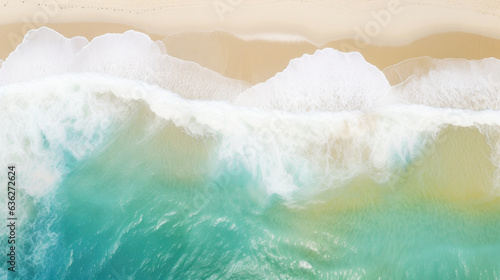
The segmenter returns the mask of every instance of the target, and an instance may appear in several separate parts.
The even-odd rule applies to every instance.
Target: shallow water
[[[498,165],[500,161],[500,103],[495,103],[499,88],[495,78],[480,72],[500,66],[497,60],[444,63],[428,73],[392,87],[378,70],[365,62],[360,55],[326,50],[293,62],[288,69],[268,82],[252,88],[247,92],[226,94],[231,87],[218,86],[224,98],[197,98],[191,87],[188,96],[164,86],[178,82],[173,78],[158,82],[120,75],[124,69],[107,67],[105,72],[72,69],[69,74],[51,70],[14,81],[4,72],[14,73],[15,60],[6,60],[0,73],[0,97],[2,164],[15,163],[18,171],[18,279],[245,279],[249,278],[340,279],[497,279],[500,275],[500,206]],[[344,62],[372,74],[370,79],[380,79],[375,93],[370,81],[350,86],[363,76],[336,75]],[[305,71],[323,71],[313,85],[303,85],[312,79],[299,77]],[[301,102],[287,103],[290,96]],[[1,180],[6,181],[6,172],[1,172]],[[184,67],[168,68],[174,72]],[[2,267],[1,276],[9,273]]]

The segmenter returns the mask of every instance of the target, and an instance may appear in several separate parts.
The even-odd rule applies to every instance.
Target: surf
[[[359,53],[344,53],[329,48],[293,60],[285,70],[264,83],[254,85],[231,79],[195,64],[168,56],[162,46],[139,32],[103,35],[90,42],[80,37],[68,39],[47,28],[28,33],[24,41],[0,67],[0,91],[1,163],[15,162],[20,169],[19,190],[21,235],[26,237],[21,253],[21,276],[64,278],[107,278],[112,271],[139,278],[202,278],[212,274],[221,277],[264,277],[286,275],[293,277],[404,277],[409,273],[417,277],[452,277],[450,270],[468,277],[493,277],[498,274],[499,220],[500,113],[497,106],[499,60],[430,60],[425,69],[412,72],[412,61],[382,71],[366,62]],[[130,255],[133,261],[123,267]],[[435,266],[441,262],[447,269]]]

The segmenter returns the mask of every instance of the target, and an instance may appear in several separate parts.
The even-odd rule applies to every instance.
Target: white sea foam
[[[3,132],[0,139],[2,162],[17,161],[29,175],[21,185],[29,195],[38,196],[48,193],[61,177],[69,160],[79,160],[101,145],[107,132],[144,102],[159,117],[172,123],[194,137],[215,137],[218,141],[217,153],[220,163],[238,161],[257,179],[261,180],[266,192],[286,196],[304,191],[304,186],[316,185],[318,190],[344,184],[357,175],[364,174],[378,181],[388,180],[394,169],[403,166],[422,153],[423,142],[432,141],[444,127],[451,125],[458,127],[476,127],[487,136],[492,147],[499,146],[496,131],[500,125],[500,114],[495,104],[461,108],[469,103],[452,103],[462,88],[467,92],[478,92],[482,98],[495,102],[498,89],[495,78],[498,60],[437,62],[436,67],[427,74],[411,77],[407,82],[391,88],[382,73],[356,53],[343,53],[328,49],[292,61],[287,69],[273,78],[242,93],[234,104],[210,100],[217,96],[236,96],[240,91],[229,92],[236,81],[227,79],[198,66],[163,55],[159,47],[144,35],[136,32],[101,36],[87,45],[80,38],[73,42],[45,28],[30,34],[18,50],[8,58],[0,72],[0,126]],[[43,45],[38,55],[50,57],[50,41],[62,46],[69,46],[70,50],[59,50],[66,57],[71,57],[71,61],[52,65],[44,58],[39,58],[43,75],[29,69],[23,75],[22,67],[35,66],[36,56],[29,59],[29,45],[36,41]],[[500,157],[493,153],[491,161],[499,167]],[[228,82],[220,92],[214,90],[221,81]],[[493,81],[480,77],[492,71]],[[46,40],[38,41],[36,32],[40,32]],[[415,96],[405,92],[407,88],[421,95]],[[189,85],[199,78],[201,83]],[[209,88],[209,95],[203,90]]]
[[[391,88],[381,73],[358,54],[346,54],[327,49],[293,61],[285,71],[274,78],[243,93],[234,104],[213,99],[231,101],[238,95],[240,82],[228,79],[196,65],[166,56],[160,45],[151,42],[145,35],[134,32],[103,36],[90,43],[81,38],[69,40],[47,29],[42,29],[29,35],[16,52],[11,55],[0,70],[0,161],[2,167],[14,162],[18,167],[17,188],[21,191],[17,201],[22,207],[18,215],[20,224],[33,228],[24,229],[32,248],[27,249],[29,263],[36,268],[45,265],[48,253],[63,244],[54,227],[58,204],[53,191],[72,164],[105,147],[107,136],[115,130],[126,129],[131,116],[144,108],[149,109],[155,117],[145,118],[145,122],[164,120],[196,139],[215,138],[212,153],[217,155],[216,169],[236,173],[240,163],[254,178],[252,187],[263,189],[259,194],[268,195],[277,194],[287,199],[306,199],[326,189],[343,186],[359,174],[383,183],[388,182],[396,169],[409,164],[423,154],[429,156],[434,152],[426,149],[424,143],[435,142],[438,134],[449,126],[476,128],[480,136],[485,135],[492,150],[490,158],[497,171],[496,182],[500,182],[500,112],[498,108],[498,60],[468,61],[434,61],[435,67],[427,73],[411,76],[406,82]],[[30,205],[36,208],[36,220],[29,217]],[[197,151],[183,142],[185,151]],[[185,171],[188,175],[197,176],[188,166]],[[6,172],[0,172],[0,181],[5,182]],[[7,274],[6,269],[0,269],[0,277]],[[165,137],[174,137],[169,133],[157,133]],[[139,123],[146,128],[150,123]],[[56,44],[54,53],[50,44]],[[153,126],[161,130],[165,126]]]
[[[331,49],[318,50],[314,55],[305,55],[300,58],[292,60],[285,70],[267,81],[251,88],[240,95],[235,104],[261,108],[285,110],[294,112],[319,111],[366,110],[374,107],[381,101],[390,88],[388,81],[380,70],[365,61],[362,55],[356,52],[344,53]]]
[[[478,60],[453,59],[433,60],[430,63],[428,72],[418,75],[412,75],[402,83],[392,88],[391,94],[394,103],[411,104],[421,104],[434,107],[467,109],[472,110],[486,110],[491,109],[496,110],[500,109],[500,60],[493,58]]]
[[[145,34],[133,31],[129,31],[122,34],[109,34],[97,37],[89,43],[85,38],[79,37],[68,39],[56,32],[46,27],[28,32],[23,42],[9,57],[0,70],[0,85],[23,82],[44,77],[53,76],[65,73],[96,73],[142,81],[159,86],[177,93],[185,98],[211,100],[232,100],[242,91],[249,87],[245,82],[230,79],[194,63],[181,60],[164,54],[164,47],[159,46],[160,42],[154,42]]]
[[[3,85],[22,82],[45,77],[59,75],[68,72],[71,59],[88,43],[87,39],[80,37],[68,39],[48,28],[41,28],[41,29],[29,31],[25,36],[23,42],[8,57],[0,70],[0,85]]]
[[[45,193],[57,182],[64,171],[67,156],[80,159],[102,141],[103,133],[111,123],[111,116],[120,112],[111,107],[106,107],[105,103],[96,101],[94,93],[86,92],[80,89],[79,85],[62,81],[53,77],[42,83],[31,82],[0,87],[0,126],[3,132],[0,136],[0,142],[3,148],[1,158],[4,163],[10,162],[18,164],[28,176],[20,176],[20,184],[30,195],[40,195]]]
[[[240,34],[236,35],[236,34],[233,35],[239,39],[247,41],[255,41],[260,40],[267,41],[290,42],[306,42],[311,44],[316,45],[315,43],[311,41],[307,38],[299,35],[294,34],[280,33],[261,33],[257,34]]]
[[[22,183],[30,194],[39,195],[48,192],[64,171],[64,163],[68,156],[77,160],[84,157],[103,142],[105,133],[119,120],[133,112],[141,100],[145,101],[156,115],[184,129],[194,137],[216,136],[222,140],[218,152],[221,161],[239,160],[255,176],[262,180],[267,192],[287,195],[300,190],[303,185],[317,185],[318,189],[341,185],[357,174],[367,174],[377,180],[386,180],[392,171],[420,153],[423,138],[434,139],[441,128],[449,124],[466,127],[500,125],[500,114],[496,111],[485,111],[477,112],[454,109],[438,109],[420,105],[394,105],[382,107],[368,112],[354,111],[299,114],[248,109],[221,102],[187,100],[163,89],[120,78],[109,78],[93,75],[70,75],[51,78],[21,85],[11,85],[2,87],[0,95],[3,134],[1,140],[2,147],[11,147],[2,153],[3,161],[12,160],[20,163],[31,175],[30,181]],[[143,95],[137,95],[136,87],[142,88]]]

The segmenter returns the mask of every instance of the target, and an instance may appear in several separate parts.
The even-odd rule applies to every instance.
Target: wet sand
[[[245,40],[226,32],[184,32],[164,37],[158,34],[148,34],[152,40],[160,40],[165,44],[168,54],[181,59],[196,62],[229,78],[240,79],[255,84],[266,80],[286,68],[290,60],[306,54],[312,54],[318,49],[329,47],[343,51],[359,51],[365,58],[369,62],[382,70],[387,67],[409,59],[419,57],[480,59],[491,57],[500,58],[500,40],[475,34],[461,33],[453,33],[435,34],[401,46],[384,46],[368,45],[360,47],[360,42],[350,39],[330,42],[324,45],[318,46],[306,41],[291,41]],[[125,24],[94,23],[65,23],[46,25],[67,37],[84,36],[90,40],[100,35],[108,33],[122,33],[131,29],[138,30]],[[9,34],[18,34],[23,29],[23,24],[0,25],[0,38],[9,38]],[[19,41],[11,41],[7,39],[0,41],[0,59],[5,59]]]
[[[344,51],[359,51],[367,61],[382,69],[409,59],[419,57],[480,59],[490,57],[500,58],[500,3],[488,0],[455,3],[445,0],[431,2],[426,0],[408,3],[402,0],[348,1],[341,0],[331,1],[322,0],[310,1],[263,1],[259,0],[233,1],[231,5],[222,0],[182,1],[172,0],[159,4],[154,0],[140,2],[111,0],[104,2],[82,1],[12,1],[0,0],[0,59],[5,60],[20,42],[28,30],[48,26],[67,37],[84,36],[90,40],[97,36],[108,33],[120,33],[132,29],[146,33],[154,40],[162,40],[171,56],[196,62],[227,77],[243,80],[255,84],[266,80],[285,68],[291,59],[313,53],[318,49],[329,47]]]

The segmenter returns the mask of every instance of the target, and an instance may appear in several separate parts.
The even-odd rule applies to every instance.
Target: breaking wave
[[[423,71],[409,61],[382,72],[357,53],[343,53],[329,48],[292,60],[286,69],[264,83],[253,85],[221,76],[194,63],[168,56],[162,45],[137,32],[103,35],[89,42],[83,37],[68,39],[47,28],[29,32],[22,43],[0,67],[0,160],[4,165],[15,163],[19,171],[19,218],[22,234],[20,278],[111,278],[123,273],[134,278],[272,277],[326,278],[391,277],[450,277],[456,273],[469,277],[492,277],[499,274],[500,231],[499,174],[500,160],[500,61],[493,58],[478,61],[427,59]],[[396,82],[391,86],[386,76],[390,73]],[[149,240],[137,248],[140,240]]]

